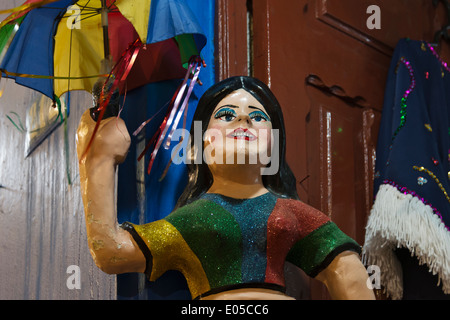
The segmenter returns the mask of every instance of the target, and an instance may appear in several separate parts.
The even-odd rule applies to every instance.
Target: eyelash
[[[219,119],[223,117],[230,116],[234,117],[234,118],[238,115],[233,111],[235,110],[227,109],[222,109],[218,111],[214,116],[215,119]],[[259,117],[265,121],[270,121],[270,119],[266,114],[261,111],[255,111],[251,113],[250,112],[249,117],[253,120],[257,117]],[[227,120],[230,121],[232,120]]]
[[[259,117],[263,119],[265,120],[263,121],[270,121],[270,120],[266,114],[260,111],[255,111],[251,113],[249,114],[251,115],[249,115],[251,119],[254,119],[255,117]]]
[[[221,118],[225,116],[231,116],[236,117],[236,113],[234,111],[227,109],[222,109],[215,114],[214,118],[217,119]]]

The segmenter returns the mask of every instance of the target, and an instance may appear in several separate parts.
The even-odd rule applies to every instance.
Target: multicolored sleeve
[[[308,205],[296,200],[287,200],[290,201],[291,210],[296,216],[300,226],[299,235],[299,239],[292,247],[287,256],[286,260],[301,268],[305,273],[314,278],[332,262],[336,256],[345,251],[353,251],[360,254],[361,250],[361,246],[354,240],[339,229],[340,228],[324,214]]]
[[[195,297],[204,292],[210,290],[206,275],[198,258],[191,249],[175,226],[165,219],[161,219],[147,224],[137,225],[126,222],[120,225],[130,233],[145,256],[147,263],[145,273],[147,277],[150,281],[155,281],[164,274],[167,270],[177,270],[183,273],[188,283],[191,293]]]
[[[146,268],[144,272],[148,279],[150,279],[152,270],[153,258],[152,254],[146,242],[147,242],[143,235],[142,230],[140,230],[143,226],[133,224],[129,222],[125,222],[120,225],[120,227],[129,232],[137,244],[139,248],[143,253],[146,260]]]

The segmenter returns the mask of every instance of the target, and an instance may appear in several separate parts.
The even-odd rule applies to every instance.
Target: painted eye
[[[257,122],[265,121],[267,120],[262,117],[263,116],[256,115],[258,116],[254,116],[253,119],[253,120]]]
[[[236,114],[234,110],[226,108],[223,109],[219,110],[214,116],[215,119],[220,119],[220,120],[228,122],[233,120],[236,118]]]
[[[269,117],[267,115],[260,111],[254,111],[249,115],[252,120],[256,122],[263,122],[270,121]]]

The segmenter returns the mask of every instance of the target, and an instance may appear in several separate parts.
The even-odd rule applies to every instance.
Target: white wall
[[[73,92],[71,96],[71,112],[68,123],[70,171],[73,182],[69,185],[66,175],[66,168],[64,142],[64,127],[61,126],[26,159],[24,159],[25,137],[6,117],[12,111],[17,112],[25,126],[26,111],[39,94],[16,84],[11,80],[1,79],[0,86],[5,89],[0,101],[0,186],[0,231],[0,299],[116,299],[116,277],[105,274],[94,265],[87,246],[83,207],[81,199],[75,143],[75,135],[79,120],[83,111],[91,106],[91,95],[85,92]],[[81,289],[68,289],[66,282],[71,275],[67,273],[67,268],[72,265],[79,266],[81,285]],[[11,8],[20,5],[24,1],[2,0],[0,4],[0,10]]]

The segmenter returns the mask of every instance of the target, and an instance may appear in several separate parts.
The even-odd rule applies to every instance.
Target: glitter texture
[[[267,262],[266,250],[267,242],[267,224],[268,218],[272,211],[277,201],[276,197],[269,192],[259,197],[248,199],[236,199],[216,194],[207,194],[203,197],[212,201],[220,205],[233,215],[239,225],[242,235],[242,280],[244,283],[255,282],[264,282]]]
[[[207,200],[201,199],[179,209],[165,218],[169,222],[175,226],[179,231],[192,250],[199,259],[208,278],[211,289],[212,288],[242,283],[241,273],[242,253],[242,238],[241,231],[238,224],[232,215],[222,207],[215,203]]]
[[[177,270],[183,273],[186,279],[190,292],[194,298],[203,292],[210,290],[210,288],[207,277],[198,258],[192,251],[176,228],[171,224],[163,219],[144,225],[133,225],[134,229],[145,242],[149,249],[153,257],[153,266],[151,272],[150,281],[154,281],[164,274],[167,270]]]
[[[268,221],[267,232],[267,258],[266,281],[271,283],[275,283],[284,286],[285,283],[283,275],[284,271],[284,262],[289,251],[292,247],[300,238],[299,232],[301,225],[297,219],[293,211],[288,209],[287,205],[289,200],[279,199]]]
[[[257,287],[264,285],[284,286],[284,265],[287,257],[295,264],[311,275],[327,266],[337,254],[345,250],[360,251],[359,245],[346,235],[324,214],[298,200],[278,198],[270,192],[258,197],[249,199],[235,199],[216,194],[205,194],[199,199],[175,211],[164,219],[143,225],[132,225],[133,230],[144,243],[142,246],[150,251],[146,256],[151,263],[146,272],[152,282],[169,270],[178,270],[183,273],[187,281],[192,297],[196,297],[241,285],[253,285]]]
[[[289,253],[287,259],[289,261],[300,267],[305,273],[312,277],[314,277],[324,269],[325,269],[335,256],[346,250],[352,250],[360,253],[360,246],[339,229],[335,223],[329,221],[296,243]]]

